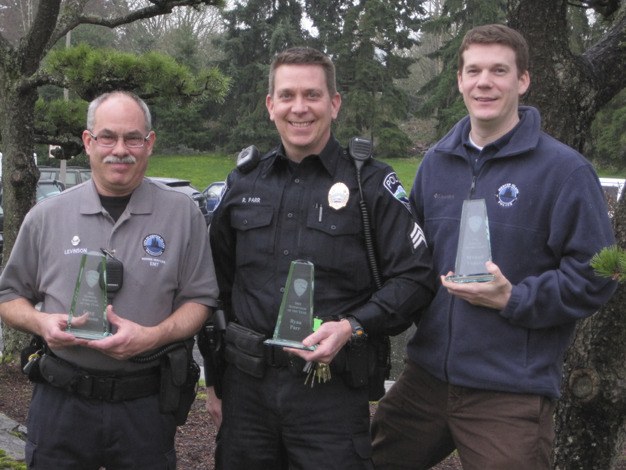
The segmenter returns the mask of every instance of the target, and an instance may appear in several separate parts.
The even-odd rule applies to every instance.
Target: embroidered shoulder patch
[[[408,195],[402,185],[400,180],[394,171],[386,176],[383,182],[384,187],[391,193],[393,197],[403,204],[411,212],[410,205]]]

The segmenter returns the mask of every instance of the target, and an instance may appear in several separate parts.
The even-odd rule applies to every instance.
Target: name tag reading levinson
[[[313,332],[313,303],[314,281],[314,265],[310,262],[301,260],[291,261],[290,268],[279,311],[278,317],[272,339],[265,340],[265,344],[273,346],[288,347],[307,350],[314,350],[316,346],[304,346],[301,341]]]

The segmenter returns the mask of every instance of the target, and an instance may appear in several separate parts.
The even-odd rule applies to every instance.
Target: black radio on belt
[[[106,255],[106,276],[101,275],[100,280],[101,287],[106,290],[109,303],[111,302],[114,294],[121,290],[123,283],[123,263],[118,259],[108,250],[101,248],[101,251]],[[104,277],[105,278],[106,277],[106,286]]]

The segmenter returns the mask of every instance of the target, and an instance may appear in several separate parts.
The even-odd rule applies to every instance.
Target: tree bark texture
[[[523,33],[529,43],[531,84],[524,101],[528,104],[538,107],[541,111],[545,130],[582,153],[589,134],[592,121],[599,110],[613,98],[625,86],[624,75],[626,71],[626,17],[624,4],[616,15],[611,31],[600,41],[581,55],[574,55],[569,48],[566,16],[568,0],[521,0],[511,15],[509,24]]]
[[[557,406],[556,416],[555,468],[565,470],[603,470],[614,468],[624,443],[626,411],[626,323],[624,313],[626,302],[626,285],[621,284],[609,303],[596,314],[582,322],[577,329],[574,341],[567,354],[564,371],[563,397]],[[626,198],[622,197],[614,216],[618,244],[622,249],[626,249]]]
[[[556,138],[582,152],[595,114],[625,86],[626,60],[626,8],[623,2],[610,31],[596,44],[581,55],[574,55],[569,48],[566,16],[567,0],[513,0],[509,24],[523,33],[529,43],[531,54],[531,87],[524,101],[541,110],[544,129]],[[626,409],[626,286],[621,285],[611,301],[597,313],[579,324],[572,344],[566,356],[563,383],[563,395],[557,407],[555,418],[557,436],[554,449],[554,465],[556,469],[606,470],[611,468],[620,454],[624,440]],[[626,197],[623,197],[615,214],[616,240],[621,248],[626,248]]]
[[[17,91],[20,79],[3,70],[0,73],[3,89],[0,98],[0,112],[3,116],[1,129],[3,150],[2,193],[2,205],[4,213],[4,243],[2,256],[8,258],[12,250],[20,225],[26,214],[34,204],[36,199],[36,188],[39,175],[33,156],[33,126],[35,103],[38,95],[34,89],[21,92]],[[23,333],[4,326],[2,330],[5,352],[10,355],[14,355],[28,344],[29,336]]]

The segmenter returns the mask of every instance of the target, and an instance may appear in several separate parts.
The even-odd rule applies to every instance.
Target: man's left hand
[[[309,351],[290,348],[283,348],[288,352],[301,357],[306,361],[319,362],[317,363],[329,364],[344,345],[350,340],[352,333],[352,329],[350,323],[345,319],[340,321],[328,321],[323,323],[317,330],[302,341],[305,346],[318,345],[314,351]]]
[[[487,307],[499,310],[503,310],[506,306],[509,300],[512,289],[512,285],[502,273],[497,265],[492,262],[487,262],[486,267],[488,272],[494,275],[494,279],[489,282],[455,283],[456,282],[446,281],[446,276],[454,273],[450,272],[445,276],[441,276],[442,285],[447,289],[449,293],[474,305]]]
[[[149,334],[149,328],[145,327],[126,319],[122,318],[115,314],[111,305],[107,306],[107,318],[111,325],[115,327],[116,331],[114,335],[98,340],[94,340],[87,342],[86,346],[99,351],[118,360],[126,360],[142,353],[155,347],[153,335]]]

